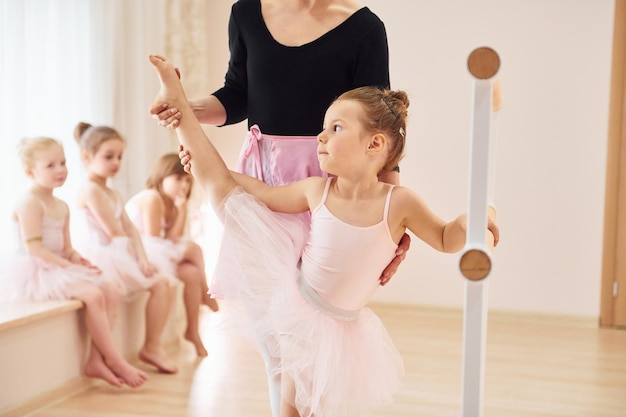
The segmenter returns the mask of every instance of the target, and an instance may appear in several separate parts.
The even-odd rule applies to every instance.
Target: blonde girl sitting
[[[2,269],[2,296],[13,300],[30,301],[76,299],[85,304],[85,324],[91,339],[90,352],[83,371],[86,376],[101,379],[116,387],[124,386],[137,387],[146,382],[147,374],[132,366],[121,356],[114,343],[111,331],[115,319],[120,295],[102,272],[79,254],[72,246],[70,235],[70,212],[67,204],[53,195],[54,189],[63,185],[68,174],[63,147],[59,141],[46,137],[24,138],[19,145],[19,155],[26,174],[32,183],[31,187],[17,203],[13,216],[17,231],[18,249],[16,254],[6,259]]]

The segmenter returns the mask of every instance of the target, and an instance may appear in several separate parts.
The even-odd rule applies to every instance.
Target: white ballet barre
[[[462,417],[481,417],[483,408],[484,371],[487,322],[487,277],[491,270],[492,265],[490,253],[491,249],[487,243],[487,222],[488,210],[495,210],[493,200],[495,173],[493,158],[495,151],[495,136],[494,110],[499,110],[499,96],[494,104],[494,88],[500,88],[493,80],[500,67],[500,58],[492,48],[480,47],[471,52],[468,58],[468,70],[474,78],[473,87],[473,112],[470,149],[470,170],[469,199],[467,219],[467,237],[466,244],[460,259],[460,270],[465,279],[465,296],[463,348],[462,399]]]

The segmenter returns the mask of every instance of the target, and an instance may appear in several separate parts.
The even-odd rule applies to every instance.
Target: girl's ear
[[[87,164],[89,162],[90,158],[90,156],[88,152],[86,151],[82,151],[81,154],[81,158],[83,162],[83,163]]]
[[[378,133],[371,137],[368,146],[368,151],[377,152],[378,152],[384,149],[386,144],[386,138],[384,134],[380,133]]]
[[[24,172],[27,178],[32,179],[34,175],[33,174],[33,170],[29,167],[24,167]]]

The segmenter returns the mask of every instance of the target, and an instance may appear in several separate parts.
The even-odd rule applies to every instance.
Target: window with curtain
[[[128,142],[122,169],[112,183],[126,198],[142,188],[150,168],[163,153],[176,150],[176,143],[168,138],[169,134],[150,118],[147,109],[158,88],[158,81],[147,60],[148,53],[163,52],[164,36],[164,0],[1,0],[0,5],[0,125],[3,129],[0,144],[0,174],[4,180],[1,185],[4,195],[0,200],[0,251],[9,248],[14,226],[10,219],[13,205],[29,182],[25,177],[18,159],[16,145],[25,136],[51,136],[63,142],[70,173],[64,186],[54,192],[73,208],[76,192],[85,173],[72,130],[79,121],[109,125],[117,129]]]
[[[1,0],[0,5],[0,125],[2,129],[2,137],[0,141],[0,171],[3,195],[0,199],[1,250],[9,249],[14,226],[10,216],[14,204],[29,183],[23,172],[17,153],[17,144],[22,137],[37,136],[48,136],[60,140],[64,145],[69,171],[68,180],[55,194],[72,205],[75,192],[83,172],[77,145],[72,136],[73,128],[79,120],[102,120],[106,115],[110,100],[107,72],[109,67],[102,64],[105,38],[98,35],[99,20],[97,16],[102,1],[64,0]]]

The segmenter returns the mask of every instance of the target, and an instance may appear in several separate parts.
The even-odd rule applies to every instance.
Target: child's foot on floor
[[[160,373],[175,374],[178,370],[176,364],[166,355],[162,348],[155,351],[148,351],[145,347],[139,352],[139,359],[144,362],[151,365],[155,366]]]
[[[109,368],[120,378],[129,386],[135,388],[141,386],[148,378],[146,373],[134,367],[125,361],[120,361],[119,363],[115,363],[109,364]]]
[[[124,380],[116,375],[103,361],[101,357],[98,358],[94,357],[85,364],[84,370],[84,374],[88,377],[101,379],[112,385],[116,387],[122,387],[124,384]]]

